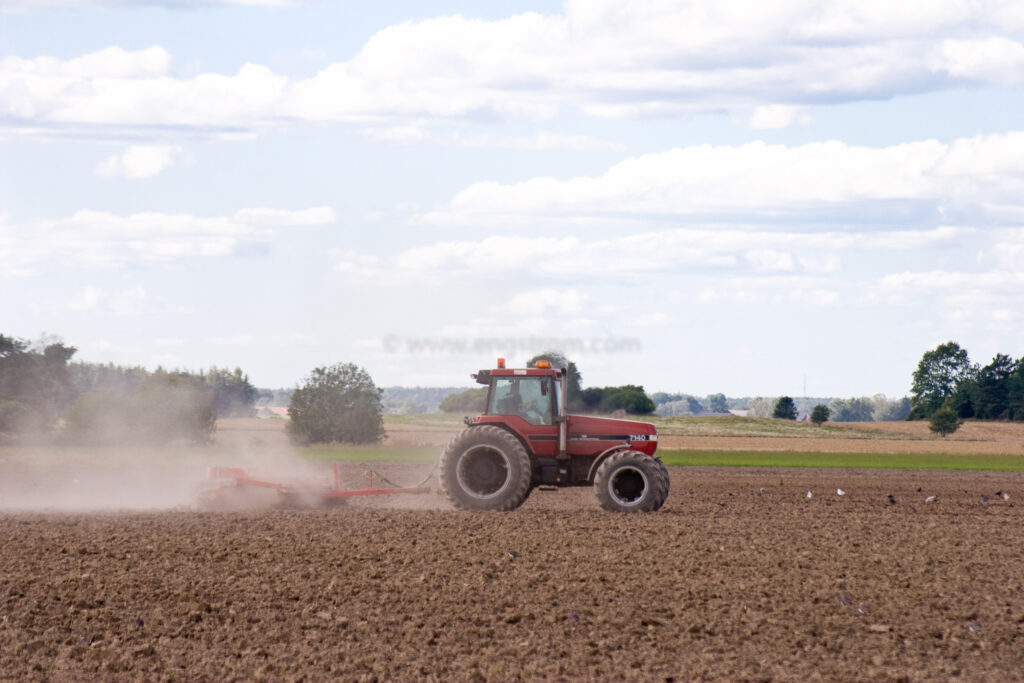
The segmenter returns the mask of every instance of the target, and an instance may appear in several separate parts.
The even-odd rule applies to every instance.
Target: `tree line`
[[[217,418],[251,415],[258,392],[240,368],[230,370],[213,367],[206,371],[192,372],[159,368],[151,372],[144,368],[71,361],[78,349],[55,340],[43,339],[35,343],[0,334],[0,435],[9,438],[36,437],[53,434],[60,425],[60,438],[69,442],[102,444],[119,443],[161,443],[179,440],[201,443],[211,440]]]
[[[990,363],[983,366],[971,362],[967,351],[954,341],[949,341],[925,352],[912,376],[910,419],[929,419],[938,411],[948,411],[958,418],[971,418],[983,420],[1024,420],[1024,357],[1015,360],[1009,355],[997,353]]]
[[[804,397],[791,399],[794,403],[797,413],[810,415],[818,405],[823,405],[828,409],[830,421],[837,422],[900,421],[906,419],[911,410],[911,401],[909,397],[891,399],[882,393],[869,397],[835,398],[820,398]],[[773,417],[779,398],[756,397],[751,399],[746,399],[745,408],[749,417]]]
[[[77,349],[53,338],[31,342],[0,334],[0,436],[51,434],[59,425],[61,438],[77,443],[159,443],[183,439],[198,443],[211,441],[217,418],[252,415],[257,400],[269,401],[287,397],[289,404],[289,432],[300,444],[325,441],[370,442],[383,438],[383,395],[365,370],[349,363],[317,368],[295,390],[262,391],[255,388],[240,368],[191,372],[71,361]],[[621,410],[631,415],[664,414],[724,414],[734,408],[745,407],[751,416],[793,419],[805,411],[813,422],[930,419],[939,433],[953,431],[961,418],[1024,420],[1024,361],[999,353],[985,367],[971,363],[966,350],[953,341],[926,352],[914,372],[911,397],[894,400],[881,396],[829,400],[780,398],[729,399],[718,393],[701,399],[685,394],[657,393],[649,397],[640,385],[583,388],[580,370],[560,353],[539,354],[526,363],[531,368],[542,359],[567,371],[569,409],[574,412],[610,413]],[[445,412],[483,412],[487,389],[472,389],[447,395],[439,405]],[[412,394],[400,397],[404,404],[415,402]]]

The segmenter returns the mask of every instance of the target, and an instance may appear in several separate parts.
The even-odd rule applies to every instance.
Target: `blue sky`
[[[1017,2],[720,2],[388,2],[189,2],[0,0],[0,332],[32,339],[47,331],[79,347],[79,359],[167,367],[241,366],[259,386],[292,386],[316,365],[350,361],[366,367],[380,385],[460,385],[499,354],[515,364],[550,345],[562,346],[582,369],[585,385],[641,383],[650,390],[747,395],[904,395],[922,352],[952,338],[984,364],[997,352],[1024,356],[1024,9]]]

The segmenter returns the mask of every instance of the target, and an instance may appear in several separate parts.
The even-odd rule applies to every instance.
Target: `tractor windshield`
[[[533,425],[552,425],[552,397],[550,377],[500,377],[494,379],[487,411],[488,415],[517,415]]]

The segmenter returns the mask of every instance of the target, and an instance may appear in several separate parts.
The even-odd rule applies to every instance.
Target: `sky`
[[[513,367],[539,352],[559,349],[578,364],[585,386],[642,384],[647,390],[735,396],[904,396],[922,353],[947,340],[957,340],[982,365],[997,353],[1024,356],[1024,5],[1018,1],[882,0],[466,2],[462,0],[372,3],[271,0],[0,0],[0,333],[28,339],[54,334],[78,348],[77,360],[172,368],[240,367],[261,387],[294,387],[315,367],[348,361],[366,368],[379,386],[470,386],[469,374],[504,356]]]

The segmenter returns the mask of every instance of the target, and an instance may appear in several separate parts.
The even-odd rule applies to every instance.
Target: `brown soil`
[[[671,468],[673,493],[659,514],[621,515],[600,511],[590,490],[535,491],[522,509],[504,514],[463,513],[442,509],[380,509],[362,505],[333,509],[268,509],[233,512],[168,511],[84,514],[0,513],[0,680],[705,680],[1008,680],[1024,672],[1024,506],[1024,474]],[[434,496],[422,502],[425,508],[445,506]]]

